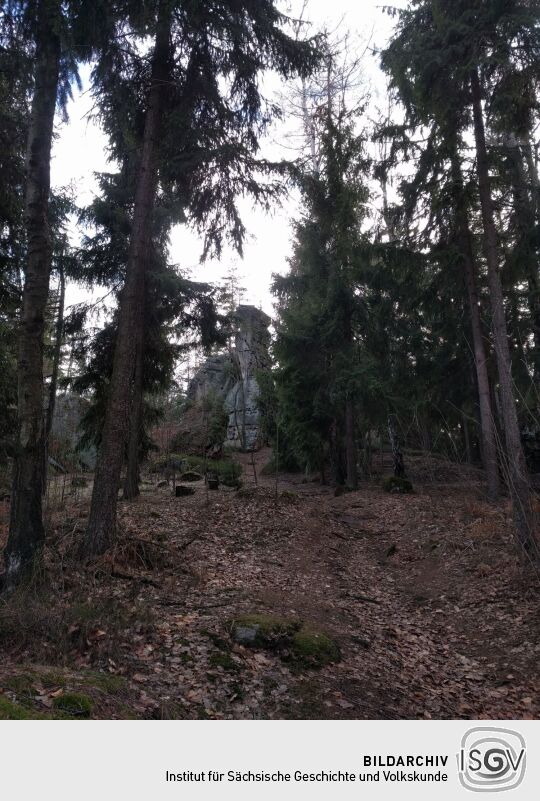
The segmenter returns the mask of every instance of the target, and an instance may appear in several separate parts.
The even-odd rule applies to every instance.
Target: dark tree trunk
[[[388,433],[392,452],[393,464],[393,472],[396,477],[405,477],[405,467],[403,454],[401,450],[395,415],[388,415]]]
[[[429,423],[426,417],[421,417],[419,424],[420,437],[421,445],[421,449],[426,452],[431,452],[432,446],[431,431],[430,433]]]
[[[462,421],[463,441],[465,453],[465,459],[467,464],[472,464],[472,452],[471,445],[469,428],[467,414],[462,410]]]
[[[60,289],[59,293],[57,317],[56,321],[53,359],[45,426],[44,469],[43,493],[46,487],[49,443],[54,418],[61,354],[64,320],[65,288],[65,278],[62,263],[60,262],[59,267]]]
[[[536,219],[535,196],[536,189],[533,185],[529,190],[522,152],[519,142],[514,134],[508,134],[505,139],[505,144],[509,157],[511,178],[513,189],[515,208],[515,218],[518,226],[520,259],[524,261],[525,272],[528,287],[527,299],[532,327],[534,345],[533,358],[533,369],[535,382],[540,381],[540,279],[538,257],[533,241]]]
[[[508,288],[507,293],[507,319],[509,339],[509,345],[514,382],[519,386],[527,386],[531,380],[530,370],[528,368],[528,361],[524,346],[522,331],[522,319],[519,301],[519,290],[513,286]]]
[[[333,420],[330,426],[329,437],[329,446],[330,468],[333,482],[338,485],[344,484],[343,459],[343,450],[341,442],[341,438],[338,434],[338,425],[336,420]]]
[[[157,168],[156,149],[162,111],[163,92],[167,82],[171,27],[170,15],[165,9],[167,3],[163,2],[160,6],[152,66],[151,79],[135,198],[132,228],[125,283],[120,300],[118,329],[108,403],[101,446],[97,463],[88,525],[83,550],[86,556],[97,555],[107,550],[115,535],[118,494],[123,460],[129,427],[137,358],[137,346],[143,321],[146,256],[151,235],[152,217],[157,188]]]
[[[346,402],[345,417],[345,425],[346,429],[345,436],[346,466],[346,483],[349,488],[355,490],[358,488],[357,462],[357,450],[355,424],[355,410],[353,400],[348,398]]]
[[[327,481],[326,481],[325,458],[325,452],[324,445],[321,444],[319,455],[319,461],[320,481],[321,485],[326,485]]]
[[[478,176],[484,235],[484,245],[487,264],[491,306],[493,340],[497,363],[506,450],[508,484],[512,500],[513,516],[517,538],[521,548],[535,559],[539,556],[534,530],[534,520],[529,483],[519,429],[516,405],[513,390],[511,362],[501,280],[499,270],[499,256],[490,183],[479,77],[476,69],[471,72],[471,83]]]
[[[479,401],[483,458],[490,500],[497,500],[500,490],[496,430],[491,401],[490,384],[487,366],[487,357],[482,328],[480,312],[480,303],[477,288],[477,273],[472,244],[472,238],[469,226],[463,188],[463,180],[456,148],[452,155],[452,173],[456,191],[456,212],[458,232],[463,263],[464,276],[468,299]]]
[[[42,491],[44,479],[43,358],[44,317],[48,296],[52,254],[48,215],[50,186],[50,163],[54,118],[59,80],[60,44],[58,33],[61,12],[58,0],[40,0],[37,13],[34,85],[28,141],[25,210],[25,225],[28,248],[18,344],[18,439],[15,456],[9,534],[4,556],[6,569],[5,586],[9,588],[31,573],[40,559],[45,535],[42,519]]]
[[[142,426],[143,400],[143,388],[142,384],[143,374],[143,354],[142,347],[138,347],[136,361],[132,405],[129,427],[129,436],[128,440],[126,472],[123,489],[123,496],[125,500],[132,500],[140,494],[139,488],[140,478],[139,457]]]

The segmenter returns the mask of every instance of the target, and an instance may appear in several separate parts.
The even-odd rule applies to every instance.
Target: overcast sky
[[[249,233],[243,260],[230,250],[225,250],[221,262],[199,263],[201,243],[198,237],[185,226],[176,226],[171,235],[171,261],[189,270],[192,278],[212,282],[219,281],[232,263],[236,264],[246,290],[244,301],[255,304],[271,314],[273,301],[270,291],[272,273],[285,272],[291,248],[291,221],[298,212],[297,197],[292,194],[281,207],[268,214],[253,209],[248,201],[240,203],[244,221]],[[92,103],[88,88],[88,70],[82,70],[83,92],[74,92],[74,99],[69,108],[69,121],[66,125],[59,121],[53,155],[52,180],[55,187],[74,183],[79,205],[85,205],[91,200],[95,189],[93,174],[107,169],[107,141],[100,129],[88,118]],[[384,44],[392,28],[392,20],[383,10],[383,4],[374,0],[310,0],[306,16],[317,30],[325,24],[332,29],[343,18],[343,27],[349,29],[364,43],[375,49]],[[365,59],[366,82],[375,98],[384,96],[385,82],[379,70],[376,57],[367,52]],[[263,144],[262,154],[275,156],[281,144],[287,144],[285,123],[276,125]],[[68,292],[68,304],[83,300],[88,293],[73,285]],[[291,14],[299,13],[303,0],[290,0]],[[394,0],[392,5],[402,7],[406,5],[406,0]],[[279,90],[279,86],[270,83],[268,91]],[[282,156],[288,155],[284,148]]]

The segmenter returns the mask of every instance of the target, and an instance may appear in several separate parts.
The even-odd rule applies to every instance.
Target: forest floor
[[[259,474],[268,452],[257,455],[257,487],[249,460],[244,456],[244,489],[207,492],[199,482],[192,497],[177,498],[151,478],[137,502],[120,504],[121,535],[114,551],[83,570],[75,559],[88,509],[87,493],[77,493],[62,510],[51,513],[47,562],[49,590],[31,590],[0,603],[0,717],[44,717],[266,719],[536,718],[540,716],[540,626],[538,578],[519,565],[512,540],[507,504],[487,505],[476,470],[420,458],[409,462],[416,493],[409,495],[387,495],[377,483],[362,483],[358,491],[335,497],[333,490],[296,475],[281,475],[276,493],[273,479]],[[303,651],[295,651],[293,640],[300,629]],[[248,646],[240,641],[258,631],[256,642]]]

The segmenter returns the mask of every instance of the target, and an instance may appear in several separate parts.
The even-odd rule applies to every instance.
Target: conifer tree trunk
[[[476,270],[474,264],[470,231],[466,220],[463,231],[464,239],[463,257],[465,280],[468,296],[478,392],[482,443],[482,451],[487,482],[488,498],[494,502],[499,497],[500,489],[499,469],[497,455],[497,441],[495,419],[492,408],[489,376],[487,366],[487,356],[483,336],[479,300],[476,282]]]
[[[391,414],[388,417],[388,433],[392,452],[394,476],[401,478],[406,476],[403,455],[400,444],[395,415]]]
[[[523,142],[525,160],[527,167],[528,180],[530,184],[531,190],[532,205],[537,222],[539,221],[540,203],[540,182],[538,174],[537,166],[533,152],[533,147],[531,143],[531,135],[530,132]]]
[[[129,437],[128,442],[126,472],[123,489],[123,497],[127,500],[132,500],[140,494],[139,485],[140,480],[139,459],[140,436],[142,424],[143,396],[142,382],[143,374],[143,356],[142,347],[139,346],[137,350],[132,406],[129,427]]]
[[[484,235],[484,245],[487,264],[491,306],[493,340],[497,363],[506,451],[508,480],[517,539],[522,548],[535,559],[540,555],[535,537],[531,494],[519,429],[516,405],[513,393],[511,362],[501,280],[499,270],[499,255],[490,182],[479,76],[475,68],[471,74],[471,84],[478,177]]]
[[[137,359],[137,345],[143,320],[146,255],[151,234],[152,216],[157,189],[157,167],[156,150],[162,113],[164,87],[167,79],[170,48],[171,26],[170,12],[166,9],[167,1],[160,3],[152,64],[151,77],[136,191],[125,284],[120,297],[119,320],[108,403],[101,446],[96,467],[90,514],[83,549],[85,556],[97,555],[107,550],[115,534],[118,494],[122,466],[129,426]]]
[[[349,488],[355,490],[358,488],[357,462],[357,452],[355,430],[355,412],[354,403],[351,398],[347,398],[346,402],[345,417],[345,430],[346,470],[346,483]]]
[[[342,436],[338,435],[338,421],[334,418],[331,422],[328,441],[329,447],[330,467],[332,478],[336,485],[343,485],[344,477],[342,466],[343,458]]]
[[[45,493],[47,480],[47,475],[49,443],[54,418],[61,354],[64,318],[65,290],[65,280],[63,267],[60,261],[59,270],[60,286],[57,317],[55,328],[55,335],[51,377],[46,415],[45,428],[45,443],[43,451],[44,465],[44,470],[43,493]]]
[[[432,441],[429,423],[427,416],[423,416],[420,421],[420,427],[421,447],[424,452],[430,453],[432,448]]]
[[[534,186],[531,193],[527,184],[527,178],[519,141],[514,134],[510,133],[505,137],[505,143],[509,156],[516,211],[516,219],[519,232],[519,237],[524,246],[521,253],[521,258],[525,260],[525,272],[528,286],[527,299],[532,326],[534,346],[533,359],[534,378],[537,383],[540,379],[540,278],[538,258],[531,241],[532,235],[536,222],[536,214],[534,198]]]
[[[499,472],[497,456],[497,445],[495,421],[491,404],[490,384],[487,366],[487,356],[483,336],[476,276],[477,276],[472,244],[472,238],[467,216],[467,210],[463,196],[463,180],[457,152],[454,148],[452,155],[452,173],[456,191],[456,216],[462,256],[465,281],[469,305],[479,402],[482,443],[482,451],[486,475],[489,499],[493,501],[497,499],[500,491]]]
[[[45,535],[42,519],[42,490],[44,478],[43,356],[44,317],[48,296],[52,254],[48,215],[50,186],[50,165],[54,118],[57,97],[61,46],[58,31],[61,11],[58,0],[40,0],[37,10],[35,53],[34,84],[28,140],[25,211],[25,227],[28,247],[18,345],[18,438],[15,456],[9,534],[5,552],[5,586],[9,589],[32,572],[40,558]]]
[[[465,453],[465,459],[467,464],[472,464],[472,453],[468,420],[467,414],[462,409],[462,423],[463,441]]]

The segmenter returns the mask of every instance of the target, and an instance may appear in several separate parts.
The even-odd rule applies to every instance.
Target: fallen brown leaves
[[[329,489],[286,476],[279,488],[287,493],[275,500],[271,478],[246,493],[197,491],[194,497],[175,499],[168,490],[148,487],[137,502],[121,505],[121,535],[113,552],[83,571],[73,557],[80,537],[79,510],[70,510],[70,520],[57,520],[47,560],[57,600],[46,600],[62,622],[48,630],[46,621],[23,641],[11,632],[0,687],[14,674],[34,670],[38,659],[70,670],[68,688],[89,672],[124,680],[121,698],[100,695],[93,715],[102,717],[207,718],[526,718],[539,716],[539,597],[532,576],[524,574],[515,557],[506,507],[491,507],[478,499],[476,489],[442,489],[432,482],[413,496],[392,496],[367,483],[357,492],[335,498]],[[235,616],[256,612],[305,621],[326,630],[341,645],[342,661],[317,670],[293,670],[273,652],[245,647],[231,640],[229,623]],[[50,699],[60,688],[52,686],[45,694]]]

